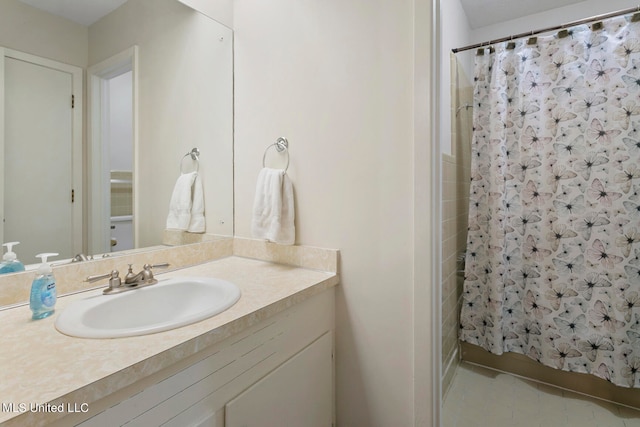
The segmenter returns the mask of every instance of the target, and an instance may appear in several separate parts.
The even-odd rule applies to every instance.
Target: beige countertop
[[[197,323],[169,331],[137,337],[110,339],[85,339],[69,337],[58,332],[54,326],[55,319],[72,301],[100,294],[101,289],[58,298],[55,315],[33,322],[28,305],[0,312],[0,406],[0,425],[40,425],[61,417],[58,413],[22,411],[19,405],[42,404],[89,404],[192,355],[204,348],[218,342],[337,284],[337,273],[314,270],[233,256],[156,276],[160,279],[181,276],[198,276],[215,277],[233,282],[241,289],[242,295],[239,301],[225,312]]]

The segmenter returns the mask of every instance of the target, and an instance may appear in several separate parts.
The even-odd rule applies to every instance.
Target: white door
[[[73,257],[73,209],[72,200],[73,178],[73,152],[72,148],[73,120],[71,100],[73,83],[72,74],[26,61],[5,57],[5,121],[4,148],[5,152],[4,175],[4,241],[21,241],[15,250],[20,260],[27,264],[36,263],[35,254],[42,252],[58,252],[61,258]]]
[[[89,252],[95,254],[130,249],[121,244],[122,240],[118,239],[117,246],[112,248],[111,217],[133,217],[131,233],[129,237],[132,241],[131,248],[136,247],[137,243],[136,233],[138,220],[135,214],[135,174],[134,161],[137,136],[137,104],[137,47],[135,46],[88,68],[88,93],[89,109],[88,114],[89,180],[90,184],[88,218],[89,225],[88,242]]]

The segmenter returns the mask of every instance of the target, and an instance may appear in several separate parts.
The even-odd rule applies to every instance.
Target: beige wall
[[[80,67],[86,67],[87,63],[88,48],[87,27],[39,10],[16,0],[1,0],[0,25],[0,46],[16,50]]]
[[[413,426],[414,409],[413,352],[414,221],[413,118],[413,0],[384,0],[376,2],[365,0],[236,0],[234,12],[235,62],[235,205],[236,235],[248,238],[255,185],[265,148],[281,135],[289,138],[291,163],[288,174],[295,185],[297,244],[333,247],[341,250],[341,283],[337,293],[336,325],[336,389],[338,426]],[[430,400],[418,403],[428,409]],[[422,310],[429,312],[428,300]]]
[[[232,31],[175,0],[131,0],[89,28],[89,64],[93,65],[137,44],[139,55],[139,86],[138,131],[139,139],[135,169],[135,215],[140,219],[137,232],[139,236],[138,247],[160,244],[165,226],[172,191],[180,170],[181,158],[195,146],[201,151],[199,172],[204,186],[206,226],[208,233],[231,235],[233,231],[233,192],[232,171],[233,167],[232,50]],[[194,170],[188,158],[184,160],[184,171]]]

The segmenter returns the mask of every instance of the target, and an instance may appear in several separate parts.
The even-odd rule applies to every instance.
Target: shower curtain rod
[[[574,21],[564,24],[518,34],[471,45],[459,48],[452,49],[453,54],[464,51],[483,47],[502,42],[518,39],[552,31],[561,30],[580,25],[598,21],[605,19],[630,13],[640,11],[640,5],[635,7],[621,10],[605,14],[598,15],[583,19]]]

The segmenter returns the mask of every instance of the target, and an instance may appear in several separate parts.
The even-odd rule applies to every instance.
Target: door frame
[[[88,243],[89,253],[110,253],[110,190],[110,179],[105,160],[110,157],[104,142],[103,125],[105,110],[104,85],[109,79],[128,71],[132,71],[132,108],[133,178],[132,182],[134,247],[138,247],[138,224],[136,196],[137,192],[138,131],[138,47],[134,45],[128,49],[89,67],[87,72],[88,86],[87,98],[88,102],[88,144],[89,192],[88,215]]]
[[[4,135],[5,124],[4,120],[5,116],[5,93],[4,89],[5,83],[5,58],[10,58],[27,62],[70,74],[72,81],[73,106],[72,113],[72,188],[74,192],[74,201],[72,205],[72,246],[75,253],[83,253],[83,226],[84,222],[83,213],[83,149],[82,145],[83,137],[83,72],[82,68],[8,48],[0,47],[0,129],[4,129],[0,134],[0,165],[4,165],[5,133]],[[0,173],[0,212],[4,219],[4,192],[5,184],[4,173]],[[0,240],[4,242],[4,227],[0,227]]]

